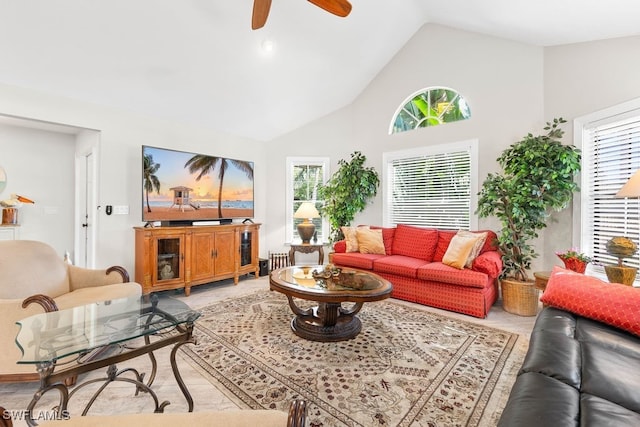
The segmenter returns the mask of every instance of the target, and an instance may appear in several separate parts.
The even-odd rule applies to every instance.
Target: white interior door
[[[99,132],[93,131],[83,131],[78,135],[76,157],[76,212],[75,253],[72,259],[76,265],[88,268],[95,268],[95,248],[98,212],[97,198],[98,154]]]

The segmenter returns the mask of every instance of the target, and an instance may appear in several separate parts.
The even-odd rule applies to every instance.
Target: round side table
[[[547,284],[548,281],[552,272],[550,271],[543,271],[539,272],[534,272],[535,282],[535,287],[543,292],[545,291]]]
[[[535,282],[535,287],[541,291],[542,295],[546,289],[547,283],[549,279],[552,272],[550,271],[543,271],[539,272],[534,272]],[[543,307],[547,305],[543,303]]]

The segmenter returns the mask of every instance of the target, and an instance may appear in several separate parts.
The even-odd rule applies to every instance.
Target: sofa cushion
[[[617,404],[598,397],[583,393],[581,396],[581,413],[580,417],[582,421],[581,425],[590,426],[605,426],[628,427],[633,427],[640,426],[640,414],[623,407]]]
[[[373,261],[380,258],[382,258],[386,255],[374,254],[348,253],[337,253],[337,252],[333,254],[333,263],[337,265],[367,270],[373,270]]]
[[[448,247],[451,240],[458,232],[453,230],[438,230],[438,243],[434,254],[433,261],[441,261]],[[481,233],[487,233],[486,237],[478,254],[482,254],[486,252],[499,250],[496,244],[497,234],[491,230],[481,230],[472,232],[476,234]]]
[[[501,274],[503,266],[502,259],[501,255],[495,251],[489,251],[480,254],[477,258],[473,261],[471,269],[475,271],[487,274],[490,278],[497,278]]]
[[[21,240],[0,242],[0,264],[2,268],[2,275],[0,275],[0,299],[21,299],[38,294],[44,294],[54,298],[70,291],[69,279],[67,265],[62,261],[62,256],[57,254],[53,248],[47,244],[39,241]]]
[[[373,271],[376,272],[393,274],[413,278],[417,278],[417,269],[423,266],[427,263],[423,260],[411,257],[399,255],[390,255],[392,256],[387,256],[374,260],[373,265]]]
[[[479,237],[465,236],[456,234],[451,241],[445,255],[443,256],[442,263],[458,269],[463,269],[472,253],[476,244],[480,239]]]
[[[519,375],[514,384],[508,401],[502,413],[498,427],[531,427],[554,426],[579,426],[580,410],[580,395],[577,389],[553,378],[537,373],[531,372]]]
[[[485,241],[480,252],[480,254],[490,251],[498,251],[499,249],[497,245],[497,235],[494,231],[490,230],[479,230],[475,233],[482,233],[486,232],[487,236]]]
[[[472,232],[464,230],[461,230],[456,234],[462,236],[475,237],[476,239],[475,243],[470,254],[469,255],[465,264],[465,268],[471,268],[474,260],[479,256],[488,236],[488,232]]]
[[[438,240],[433,258],[433,261],[440,262],[442,261],[443,257],[447,250],[452,239],[456,234],[458,232],[451,230],[438,230]]]
[[[358,252],[359,250],[358,242],[356,234],[356,227],[350,227],[342,226],[341,230],[344,236],[344,240],[346,244],[346,253],[354,252]]]
[[[382,230],[361,227],[356,229],[356,235],[358,243],[359,252],[365,254],[378,254],[385,255],[386,253],[383,238]]]
[[[434,281],[457,285],[469,287],[484,288],[491,284],[491,279],[485,274],[467,269],[461,270],[451,267],[440,262],[431,262],[433,263],[424,264],[417,269],[417,278],[424,280]]]
[[[385,247],[385,251],[387,255],[392,255],[393,244],[396,228],[383,227],[371,226],[370,229],[378,229],[382,230],[383,242]]]
[[[432,262],[438,239],[438,230],[434,229],[428,229],[409,225],[399,224],[396,228],[393,243],[392,251],[393,255],[400,255],[420,259],[425,261]]]
[[[582,316],[600,321],[640,336],[640,290],[625,285],[614,283],[607,283],[597,278],[574,272],[556,266],[553,270],[541,299],[543,303],[569,311]]]
[[[638,339],[635,335],[607,324],[583,317],[577,316],[577,324],[575,334],[576,339],[584,343],[596,343],[603,348],[607,348],[618,353],[626,354],[640,360],[640,347],[638,344]],[[572,314],[563,310],[555,309],[557,312],[563,313]]]
[[[637,392],[638,384],[640,384],[640,372],[638,368],[640,364],[640,359],[626,354],[622,354],[610,348],[604,348],[597,343],[586,343],[582,342],[582,377],[581,392],[591,394],[616,403],[635,412],[640,412],[640,396]]]
[[[333,248],[335,253],[346,253],[346,242],[345,240],[341,240],[334,243]]]
[[[124,283],[94,287],[88,287],[79,289],[62,295],[54,299],[59,309],[61,310],[89,304],[101,301],[112,300],[123,298],[136,297],[140,297],[142,292],[141,286],[137,283],[133,282]]]
[[[579,388],[582,380],[581,373],[581,349],[579,341],[572,336],[568,336],[560,332],[540,330],[536,329],[532,333],[530,337],[529,348],[522,366],[519,372],[534,372],[543,374],[546,376],[554,378],[576,388]]]

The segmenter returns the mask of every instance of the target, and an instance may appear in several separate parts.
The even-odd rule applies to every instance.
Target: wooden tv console
[[[142,291],[144,295],[157,291],[184,288],[185,295],[189,295],[192,286],[230,278],[237,284],[240,275],[254,273],[255,277],[259,276],[259,224],[227,224],[229,225],[161,227],[135,227],[135,280],[142,285]]]

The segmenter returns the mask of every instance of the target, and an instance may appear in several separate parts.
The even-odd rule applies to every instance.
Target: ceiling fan
[[[310,2],[328,12],[340,17],[346,17],[350,13],[352,6],[348,0],[307,0]],[[266,22],[269,12],[272,0],[254,0],[252,20],[252,29],[255,30],[264,26]]]

